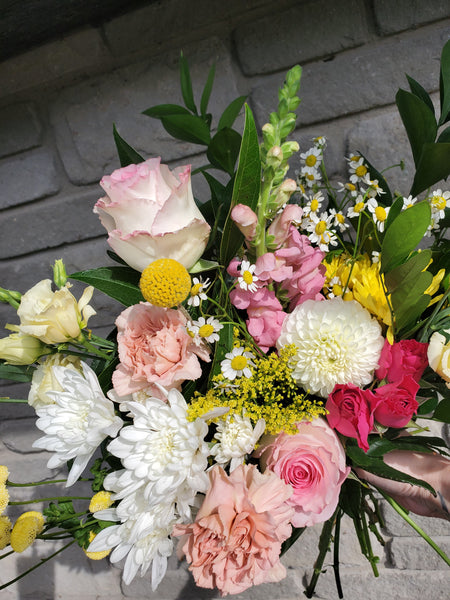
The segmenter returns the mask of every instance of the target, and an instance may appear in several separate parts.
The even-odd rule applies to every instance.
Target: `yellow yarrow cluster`
[[[40,512],[34,511],[28,511],[19,516],[12,530],[11,534],[10,543],[13,550],[18,553],[22,552],[30,546],[34,541],[37,535],[42,532],[45,522],[44,516]]]
[[[111,498],[111,493],[106,491],[100,491],[94,495],[91,499],[89,507],[89,511],[92,513],[109,508],[113,502]]]
[[[254,374],[251,378],[243,377],[236,378],[231,385],[221,374],[213,377],[212,381],[214,385],[204,396],[197,394],[192,401],[188,410],[189,419],[193,420],[218,406],[230,407],[230,414],[246,415],[254,425],[261,417],[266,421],[266,433],[276,434],[282,431],[289,433],[296,433],[295,424],[303,420],[310,420],[327,413],[322,400],[306,397],[299,389],[292,377],[292,369],[289,365],[290,360],[295,353],[295,346],[286,346],[280,351],[280,355],[273,353],[268,356],[254,359]]]
[[[5,515],[0,516],[0,550],[2,550],[10,543],[11,531],[11,522],[9,518]]]
[[[163,258],[154,261],[144,269],[141,275],[140,282],[140,288],[144,299],[154,305],[169,308],[179,305],[188,297],[191,289],[191,279],[189,273],[183,265],[174,259],[167,258]]]
[[[85,549],[83,549],[87,557],[91,559],[92,560],[100,560],[104,558],[110,554],[111,550],[111,549],[106,550],[104,551],[94,552],[90,552]],[[89,544],[93,541],[96,536],[96,535],[93,531],[89,531]]]

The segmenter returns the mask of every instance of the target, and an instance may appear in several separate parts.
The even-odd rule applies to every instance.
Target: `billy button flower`
[[[94,513],[108,508],[114,503],[111,497],[111,493],[106,491],[99,491],[92,497],[89,506],[89,512]]]
[[[11,547],[15,552],[20,553],[27,549],[34,541],[37,535],[42,532],[45,522],[44,516],[39,511],[28,511],[19,516],[12,530],[11,534],[10,543]]]
[[[83,549],[87,557],[92,560],[100,560],[104,558],[110,554],[111,550],[112,549],[108,549],[103,551],[94,552],[90,552],[85,549]],[[93,531],[89,531],[89,544],[93,541],[97,534],[96,535]]]
[[[191,281],[190,276],[186,268],[176,260],[168,258],[162,258],[154,261],[147,266],[142,273],[139,284],[143,296],[145,300],[154,305],[169,308],[179,305],[188,297],[191,289]]]
[[[10,518],[5,515],[0,516],[0,550],[2,550],[10,543],[11,531],[11,523]]]

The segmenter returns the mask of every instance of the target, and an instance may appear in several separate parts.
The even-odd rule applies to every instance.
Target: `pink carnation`
[[[419,382],[425,369],[428,365],[428,360],[427,356],[428,344],[419,342],[413,339],[408,339],[397,342],[392,345],[386,340],[380,356],[378,369],[375,372],[375,376],[379,379],[386,379],[390,383],[401,380],[405,375],[409,375]]]
[[[304,422],[297,424],[298,434],[290,435],[283,432],[275,438],[268,438],[256,453],[262,457],[261,462],[264,467],[274,472],[294,489],[294,493],[288,501],[296,510],[291,522],[296,527],[310,526],[325,521],[330,518],[336,509],[342,484],[351,469],[346,466],[345,452],[336,434],[323,419],[316,419],[310,423]]]
[[[290,536],[293,510],[286,502],[292,493],[292,489],[271,472],[260,473],[255,465],[240,465],[228,476],[222,468],[216,465],[209,472],[210,486],[194,523],[175,525],[173,535],[182,536],[178,550],[180,557],[185,555],[197,585],[206,588],[218,588],[223,595],[240,593],[253,585],[279,581],[285,577],[286,571],[279,559],[282,542]]]
[[[116,320],[119,358],[120,362],[112,378],[114,389],[120,397],[142,390],[146,390],[159,398],[160,393],[156,383],[168,389],[179,388],[184,380],[195,380],[201,376],[201,368],[198,358],[209,362],[209,353],[205,345],[197,346],[186,330],[186,318],[181,311],[154,306],[148,303],[142,303],[132,306],[123,311]]]

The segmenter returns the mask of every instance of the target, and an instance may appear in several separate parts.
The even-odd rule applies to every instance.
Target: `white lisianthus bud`
[[[67,279],[68,279],[66,270],[62,259],[56,259],[53,268],[53,278],[56,285],[61,288],[67,284]]]
[[[9,364],[18,365],[29,365],[35,362],[41,356],[50,352],[40,340],[34,337],[18,333],[14,333],[9,336],[0,340],[0,358]]]
[[[79,358],[71,355],[67,356],[58,353],[46,358],[37,368],[34,372],[32,377],[31,386],[28,397],[28,403],[36,409],[40,407],[55,403],[54,399],[46,393],[52,391],[61,392],[63,389],[55,375],[53,367],[58,366],[66,367],[75,371],[82,372],[81,362]]]

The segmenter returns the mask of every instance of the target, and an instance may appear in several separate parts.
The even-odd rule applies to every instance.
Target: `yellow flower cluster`
[[[254,375],[250,378],[244,377],[236,378],[232,384],[221,375],[213,377],[213,387],[203,396],[197,393],[187,411],[191,421],[218,406],[230,407],[230,414],[244,414],[255,424],[261,417],[266,421],[266,433],[276,434],[282,431],[289,433],[296,433],[295,424],[303,420],[310,420],[327,413],[322,400],[308,397],[300,392],[298,387],[292,377],[292,369],[289,365],[290,360],[295,353],[295,346],[284,346],[279,355],[275,353],[255,359]]]
[[[92,513],[109,508],[113,502],[111,498],[111,493],[106,491],[99,491],[92,497],[89,506],[89,511]]]
[[[4,515],[0,517],[0,550],[2,550],[10,543],[11,531],[11,522],[8,516]]]
[[[44,516],[39,511],[28,511],[19,516],[12,530],[10,542],[12,549],[19,554],[29,547],[34,541],[37,535],[42,532],[45,524]]]
[[[161,258],[150,263],[142,272],[139,285],[144,298],[153,305],[170,308],[180,304],[188,297],[191,289],[191,281],[189,273],[183,265],[174,259],[166,258]]]

